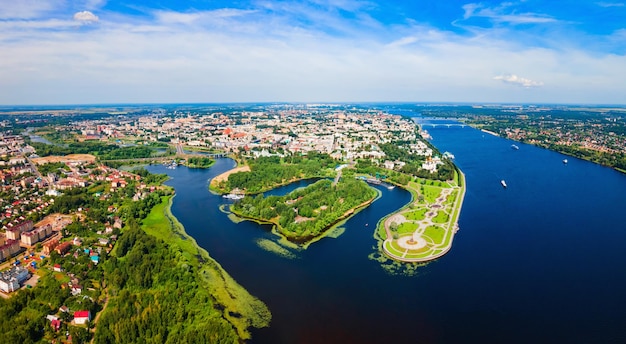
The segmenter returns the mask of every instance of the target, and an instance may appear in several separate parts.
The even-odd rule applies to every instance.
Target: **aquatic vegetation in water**
[[[261,248],[265,250],[276,254],[282,257],[290,259],[295,259],[299,257],[288,249],[271,240],[267,239],[261,239],[256,240],[257,245]]]
[[[327,232],[326,236],[331,238],[335,238],[335,239],[342,235],[345,231],[345,227],[340,227],[338,226],[333,228]]]
[[[419,268],[426,266],[429,263],[410,263],[402,262],[392,259],[388,257],[384,254],[377,248],[375,248],[376,251],[372,253],[367,257],[370,259],[379,262],[381,266],[387,273],[391,275],[414,276],[418,275]]]

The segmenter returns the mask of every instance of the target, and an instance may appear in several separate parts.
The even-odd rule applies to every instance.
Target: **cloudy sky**
[[[358,102],[363,101],[569,103],[626,104],[626,1],[583,1],[523,0],[519,1],[399,0],[310,0],[288,1],[250,0],[231,1],[177,0],[146,1],[66,0],[0,0],[0,104],[59,104],[286,101],[301,102]]]

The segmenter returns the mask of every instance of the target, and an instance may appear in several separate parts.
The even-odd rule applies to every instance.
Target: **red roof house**
[[[88,321],[91,321],[91,316],[90,311],[84,310],[80,311],[78,311],[74,312],[74,320],[75,324],[84,324]]]

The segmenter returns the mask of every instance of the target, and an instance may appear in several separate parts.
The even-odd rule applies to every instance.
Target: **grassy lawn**
[[[408,222],[404,222],[398,226],[397,233],[400,235],[407,234],[411,234],[417,229],[418,225],[415,223]]]
[[[409,212],[403,214],[404,217],[409,220],[416,221],[424,220],[426,212],[429,210],[427,209],[419,209],[421,210],[417,210]]]
[[[441,188],[439,187],[432,186],[428,185],[423,185],[423,195],[425,200],[429,203],[435,203],[436,200],[439,196],[441,192]]]
[[[450,195],[448,195],[444,203],[445,204],[447,205],[452,204],[455,202],[458,192],[457,190],[453,190]]]
[[[445,232],[445,230],[440,227],[436,226],[428,226],[424,231],[423,236],[428,237],[436,244],[440,244],[443,240]]]
[[[405,250],[403,248],[399,247],[395,241],[391,241],[393,242],[385,242],[384,244],[387,251],[393,254],[401,257],[404,253]]]
[[[448,214],[447,214],[443,211],[441,210],[437,212],[437,215],[431,220],[435,223],[444,223],[448,222],[449,218]]]
[[[198,254],[198,250],[193,242],[189,240],[184,236],[178,234],[174,229],[173,216],[168,216],[169,209],[168,205],[172,196],[163,196],[161,198],[162,202],[154,207],[149,214],[143,221],[143,225],[142,227],[145,232],[162,240],[168,243],[173,244],[181,248],[186,258],[190,259],[194,257]]]
[[[54,278],[61,283],[66,283],[70,282],[70,277],[66,274],[62,272],[54,272]]]

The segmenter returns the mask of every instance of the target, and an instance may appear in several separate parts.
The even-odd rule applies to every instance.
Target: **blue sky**
[[[356,102],[367,101],[557,103],[626,104],[626,1],[481,1],[435,0],[393,1],[319,0],[281,1],[208,1],[0,0],[0,104],[48,104],[290,101],[297,102]]]

